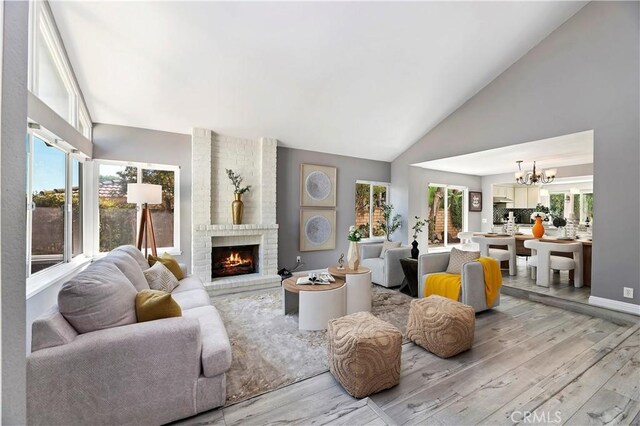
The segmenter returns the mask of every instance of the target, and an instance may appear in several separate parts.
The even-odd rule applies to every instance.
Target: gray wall
[[[1,200],[0,216],[1,250],[0,283],[1,361],[1,424],[26,424],[26,419],[25,321],[26,297],[25,263],[26,219],[25,198],[26,178],[25,171],[26,159],[25,140],[27,111],[28,2],[4,2],[2,53],[2,82],[0,176]]]
[[[415,216],[426,217],[428,213],[428,184],[441,184],[465,186],[471,191],[480,191],[482,186],[482,180],[480,176],[477,176],[439,171],[412,166],[409,171],[412,184],[410,187],[409,204],[409,227],[413,226],[415,222]],[[481,212],[467,212],[468,216],[468,229],[472,231],[480,229],[481,217]],[[419,246],[424,247],[427,245],[427,229],[425,228],[418,238]],[[483,200],[484,205],[486,205],[486,200]],[[410,228],[408,232],[413,232]]]
[[[598,194],[594,201],[594,214],[598,219],[594,229],[592,296],[640,304],[640,222],[627,214],[639,211],[638,183],[640,179],[638,164],[640,156],[640,108],[639,91],[640,57],[639,40],[640,4],[636,2],[591,2],[482,90],[392,162],[392,200],[405,217],[409,208],[410,180],[409,164],[594,129],[594,193]],[[623,287],[635,287],[634,299],[623,299]]]
[[[95,124],[93,129],[94,159],[104,159],[174,165],[180,166],[180,246],[183,254],[176,258],[190,266],[191,264],[191,135],[182,134],[130,127],[104,124]]]
[[[278,268],[294,266],[299,254],[305,264],[301,270],[325,268],[336,263],[341,253],[347,253],[348,243],[346,238],[349,227],[355,223],[355,180],[368,180],[382,182],[390,182],[390,163],[386,162],[367,160],[303,150],[278,147],[277,156],[277,222],[279,226],[278,251]],[[301,163],[324,165],[337,167],[336,249],[328,251],[299,252],[300,194],[300,167]]]

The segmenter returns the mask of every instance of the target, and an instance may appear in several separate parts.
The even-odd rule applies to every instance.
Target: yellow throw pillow
[[[148,259],[150,266],[153,266],[156,262],[160,262],[170,270],[176,278],[176,279],[180,280],[184,278],[184,275],[180,266],[175,258],[168,253],[166,251],[160,258],[155,256],[149,255]]]
[[[136,312],[137,318],[137,322],[142,322],[155,320],[164,318],[179,317],[183,315],[180,307],[170,294],[166,292],[158,290],[143,290],[137,293],[135,301]]]

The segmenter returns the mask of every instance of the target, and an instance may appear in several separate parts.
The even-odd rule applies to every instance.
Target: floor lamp
[[[142,204],[141,218],[137,241],[137,248],[142,251],[142,243],[144,239],[144,254],[146,258],[149,245],[153,256],[157,256],[156,244],[152,221],[151,212],[148,206],[150,204],[162,204],[162,186],[151,184],[136,184],[127,184],[127,203]]]

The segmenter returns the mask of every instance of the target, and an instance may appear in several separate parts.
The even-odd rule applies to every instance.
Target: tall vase
[[[349,243],[348,256],[348,265],[349,269],[354,270],[358,270],[360,262],[358,246],[357,242],[352,241]]]
[[[232,216],[234,225],[241,224],[243,215],[244,205],[241,199],[242,194],[238,193],[234,193],[235,200],[232,203]]]
[[[415,239],[411,244],[412,246],[411,253],[411,257],[414,259],[418,259],[419,254],[418,243]]]
[[[541,238],[544,234],[544,227],[542,223],[542,218],[536,216],[535,221],[535,222],[532,228],[532,235],[536,238]]]

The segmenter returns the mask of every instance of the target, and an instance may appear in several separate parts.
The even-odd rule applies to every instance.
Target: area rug
[[[232,346],[232,365],[226,376],[227,384],[227,405],[236,403],[328,371],[326,341],[326,331],[299,331],[297,315],[282,315],[282,290],[278,288],[256,292],[217,297],[212,299],[213,305],[218,309],[226,327]],[[396,326],[404,333],[408,316],[410,302],[412,298],[395,290],[373,285],[372,294],[372,314]]]

